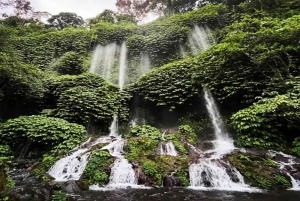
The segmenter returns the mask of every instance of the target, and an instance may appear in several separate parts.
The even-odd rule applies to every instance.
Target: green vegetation
[[[54,165],[57,160],[59,160],[59,157],[57,157],[50,155],[44,155],[42,162],[39,163],[35,168],[31,170],[31,174],[33,175],[40,180],[45,181],[50,181],[49,175],[47,173],[52,166]]]
[[[52,196],[51,201],[66,201],[68,198],[68,196],[64,193],[60,191],[54,191]]]
[[[113,159],[107,151],[101,151],[99,152],[93,152],[81,178],[81,180],[85,183],[89,185],[99,184],[100,185],[104,185],[108,183],[109,181],[110,171],[110,167],[113,163],[114,161]]]
[[[284,189],[291,188],[291,184],[287,176],[283,176],[282,174],[278,172],[277,166],[275,164],[271,159],[267,158],[262,158],[255,156],[239,154],[236,154],[229,157],[229,161],[242,173],[248,183],[252,186],[257,187],[263,189]]]
[[[191,9],[195,2],[194,0],[187,5],[184,1],[160,1],[147,2],[133,15],[116,13],[107,10],[90,20],[88,30],[82,18],[74,13],[60,13],[49,18],[47,25],[34,18],[32,9],[26,1],[18,1],[22,6],[13,5],[11,0],[1,6],[13,6],[18,15],[0,19],[0,191],[13,185],[5,173],[13,160],[12,152],[18,152],[18,147],[26,142],[31,142],[28,152],[32,155],[34,150],[45,158],[32,170],[32,174],[43,180],[48,180],[47,171],[62,155],[87,139],[86,130],[96,130],[97,134],[107,134],[113,117],[117,115],[120,131],[128,142],[124,148],[127,159],[141,168],[147,178],[146,183],[150,185],[160,185],[165,177],[172,174],[179,178],[182,186],[187,186],[189,182],[188,176],[189,150],[186,143],[197,144],[197,134],[202,137],[211,127],[202,97],[203,88],[210,90],[215,98],[222,114],[233,129],[231,133],[237,133],[237,146],[242,147],[267,150],[272,149],[286,151],[300,157],[300,50],[299,46],[300,30],[300,0],[239,0],[229,1],[209,0],[199,5],[199,9]],[[267,157],[256,157],[246,154],[236,154],[229,157],[230,162],[239,169],[251,185],[266,189],[285,189],[291,186],[289,179],[279,173],[277,164]],[[127,59],[126,86],[121,92],[117,85],[118,79],[116,75],[119,67],[119,52],[115,55],[111,78],[108,82],[100,76],[86,72],[91,63],[93,51],[98,44],[104,46],[115,42],[118,47],[125,41],[127,49]],[[103,144],[93,147],[91,158],[81,179],[86,184],[107,184],[113,159],[107,152],[98,150]],[[212,47],[203,52],[193,53],[189,39],[195,25],[207,27],[212,31]],[[158,156],[156,152],[162,137],[162,129],[170,125],[180,125],[178,130],[170,129],[166,133],[165,140],[173,142],[179,156]],[[129,119],[136,112],[134,107],[139,107],[151,114],[149,125],[128,127]],[[134,17],[140,17],[150,11],[155,11],[158,5],[165,5],[164,9],[158,11],[167,15],[147,24],[139,25]],[[141,77],[141,55],[149,55],[151,71]],[[65,195],[56,192],[52,200],[66,199]],[[32,13],[32,19],[22,19],[23,14]]]
[[[86,70],[83,69],[83,59],[79,53],[75,52],[66,52],[59,60],[57,66],[57,70],[60,74],[65,75],[65,74],[72,75],[77,75],[82,73],[86,71]]]
[[[144,137],[149,138],[153,140],[161,140],[162,133],[157,129],[148,125],[145,125],[141,126],[135,126],[131,127],[130,131],[125,137],[125,138],[140,137]]]
[[[67,140],[69,141],[65,145],[65,147],[68,151],[81,143],[87,139],[85,128],[81,126],[76,124],[70,123],[64,120],[55,118],[36,115],[34,116],[23,116],[15,119],[11,119],[4,123],[0,125],[0,140],[9,144],[11,148],[15,148],[19,143],[29,140],[37,145],[40,149],[44,151],[48,151],[62,143]]]

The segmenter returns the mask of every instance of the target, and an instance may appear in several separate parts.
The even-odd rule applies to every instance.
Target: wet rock
[[[292,175],[295,179],[300,181],[300,172],[295,172],[297,173],[293,173]]]
[[[179,178],[178,178],[174,176],[167,176],[163,178],[163,186],[165,187],[169,187],[180,186],[180,182]]]
[[[38,166],[40,163],[41,162],[37,162],[35,163],[29,167],[28,166],[27,171],[31,171],[38,167]]]
[[[69,181],[68,181],[61,183],[61,189],[65,192],[70,194],[75,193],[81,193],[79,192],[87,190],[90,188],[82,182],[80,181],[71,180]],[[52,183],[52,185],[54,184],[56,183]]]
[[[208,172],[203,171],[201,174],[201,177],[205,187],[212,187],[211,181],[210,180],[210,176],[206,173]]]
[[[9,177],[14,181],[15,185],[16,186],[33,185],[36,183],[38,183],[37,178],[36,180],[35,176],[30,175],[29,171],[25,169],[21,169],[19,170],[15,170],[8,172]]]
[[[138,181],[138,185],[144,185],[148,183],[147,181],[147,177],[143,172],[141,168],[140,168],[138,164],[135,164],[135,166],[133,166],[135,173],[136,176],[137,174]]]
[[[209,141],[200,141],[202,142],[198,142],[195,147],[201,150],[202,151],[212,150],[214,147],[214,146],[213,142]]]
[[[53,190],[51,185],[47,183],[39,183],[41,184],[31,185],[21,186],[9,189],[5,194],[5,196],[9,197],[9,200],[22,201],[33,201],[31,200],[39,201],[43,201],[50,200],[53,193]]]

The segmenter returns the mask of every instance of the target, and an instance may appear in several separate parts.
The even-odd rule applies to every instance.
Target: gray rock
[[[180,182],[179,178],[178,178],[174,176],[167,176],[163,178],[163,186],[165,187],[169,187],[180,186]]]

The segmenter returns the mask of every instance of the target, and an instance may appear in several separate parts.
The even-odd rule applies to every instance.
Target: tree
[[[190,11],[191,10],[196,6],[199,1],[197,0],[117,0],[117,1],[116,5],[119,11],[124,14],[133,14],[138,19],[143,19],[148,13],[153,12],[160,15],[163,14],[170,14],[174,13]]]
[[[76,27],[82,26],[85,23],[82,17],[77,15],[76,13],[66,12],[62,12],[57,15],[53,15],[50,19],[46,20],[49,22],[49,27],[52,27],[61,30],[69,26]]]
[[[95,17],[90,19],[89,22],[90,25],[94,24],[98,24],[96,23],[100,22],[117,23],[122,21],[126,21],[131,22],[135,24],[137,23],[136,19],[135,18],[132,14],[123,14],[117,13],[111,10],[107,10],[107,9],[100,14]]]
[[[32,13],[33,11],[32,7],[31,6],[29,1],[25,0],[0,0],[0,9],[8,7],[12,7],[14,8],[14,12],[17,17],[26,16]],[[8,16],[5,14],[3,14],[3,16]]]

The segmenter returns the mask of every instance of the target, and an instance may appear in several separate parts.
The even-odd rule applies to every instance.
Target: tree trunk
[[[6,177],[4,170],[4,166],[2,165],[0,165],[0,192],[4,190],[7,182]]]

